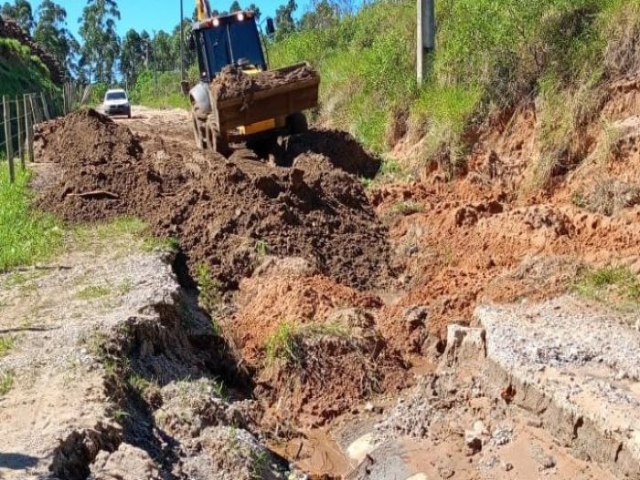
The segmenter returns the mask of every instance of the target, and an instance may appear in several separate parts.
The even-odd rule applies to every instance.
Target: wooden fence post
[[[33,162],[33,153],[30,147],[31,128],[31,118],[28,107],[28,98],[27,94],[24,94],[23,97],[24,125],[25,131],[25,140],[24,147],[26,151],[26,156],[30,162]]]
[[[23,119],[22,103],[17,96],[15,101],[17,113],[16,115],[17,119],[18,141],[18,151],[22,169],[25,170],[25,153],[24,148],[23,125],[22,121]]]
[[[65,115],[69,113],[68,96],[68,87],[69,83],[65,82],[63,86],[63,94],[62,92],[63,98],[63,111]]]
[[[12,144],[11,119],[10,103],[7,95],[3,95],[3,110],[4,128],[6,148],[7,157],[9,168],[9,172],[10,182],[13,183],[15,182],[15,173]]]
[[[41,98],[43,109],[44,115],[46,119],[46,120],[50,120],[51,118],[50,114],[46,100],[44,92],[41,92],[40,96]]]
[[[40,122],[41,121],[40,110],[35,108],[37,104],[33,99],[33,95],[35,94],[29,94],[29,99],[34,121],[34,125]]]
[[[27,152],[29,156],[29,161],[33,163],[34,160],[33,155],[33,112],[29,113],[29,95],[24,95],[24,122],[25,128],[27,132]]]

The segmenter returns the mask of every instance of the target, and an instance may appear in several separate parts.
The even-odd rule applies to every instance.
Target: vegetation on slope
[[[533,2],[518,0],[441,0],[438,4],[437,50],[430,62],[428,79],[421,89],[415,84],[415,2],[411,0],[380,0],[362,8],[356,15],[339,18],[326,28],[298,31],[272,45],[269,54],[275,67],[306,59],[320,68],[323,80],[321,120],[330,125],[349,130],[372,149],[382,152],[392,146],[399,119],[408,118],[409,133],[416,139],[425,138],[420,164],[445,150],[453,166],[465,152],[464,133],[494,112],[508,110],[537,96],[541,101],[542,131],[540,140],[546,159],[539,168],[553,168],[559,155],[566,150],[571,131],[579,126],[597,105],[596,89],[605,79],[636,70],[640,65],[640,49],[634,40],[640,32],[640,2],[636,0],[540,0]]]
[[[56,86],[52,83],[48,69],[38,57],[32,54],[30,48],[21,44],[17,40],[6,38],[0,38],[0,93],[4,95],[13,95],[31,92],[53,91]]]

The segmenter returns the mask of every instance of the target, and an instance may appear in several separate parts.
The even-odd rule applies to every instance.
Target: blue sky
[[[121,14],[121,19],[118,23],[118,32],[122,37],[131,27],[139,31],[146,30],[150,33],[160,30],[170,31],[179,23],[180,7],[180,0],[117,0]],[[86,4],[86,0],[55,0],[67,10],[68,29],[77,36],[78,22],[83,8]],[[239,0],[241,6],[245,7],[253,2],[259,7],[264,17],[274,15],[276,8],[287,0]],[[184,0],[184,7],[185,17],[190,18],[195,6],[195,0]],[[233,1],[215,2],[210,0],[211,9],[227,10]],[[41,2],[37,0],[32,0],[31,3],[35,11]],[[307,6],[307,1],[298,0],[299,9]]]

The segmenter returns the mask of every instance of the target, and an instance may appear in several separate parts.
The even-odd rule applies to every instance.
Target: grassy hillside
[[[14,95],[31,92],[50,91],[55,90],[55,85],[52,83],[48,69],[37,56],[33,55],[29,47],[22,45],[17,40],[5,38],[0,38],[0,94]]]
[[[414,79],[415,0],[379,0],[362,9],[357,15],[343,19],[330,28],[299,32],[271,46],[270,57],[275,67],[307,59],[320,68],[323,80],[321,117],[328,124],[349,130],[370,148],[382,152],[392,146],[397,130],[408,129],[411,136],[425,139],[420,161],[427,162],[437,153],[446,152],[454,167],[467,147],[463,139],[470,126],[477,125],[494,112],[506,110],[537,97],[541,102],[544,147],[551,158],[563,150],[570,132],[586,118],[597,104],[596,88],[608,78],[635,71],[640,67],[640,47],[635,40],[640,33],[640,0],[537,0],[533,2],[518,0],[442,0],[438,1],[438,49],[431,61],[428,81],[422,89],[417,88]]]

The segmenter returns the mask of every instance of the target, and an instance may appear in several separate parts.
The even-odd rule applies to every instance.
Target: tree
[[[56,58],[60,65],[64,67],[68,73],[76,73],[75,57],[80,47],[77,41],[71,33],[66,27],[67,12],[63,7],[55,3],[51,0],[43,0],[38,9],[37,21],[34,32],[34,37],[35,41]]]
[[[175,42],[172,41],[172,36],[163,30],[159,30],[154,36],[151,42],[151,52],[152,62],[151,67],[156,70],[165,71],[175,70],[178,65],[178,54],[175,49]]]
[[[27,0],[14,0],[14,3],[5,2],[0,11],[2,15],[13,20],[21,26],[26,32],[31,33],[34,26],[34,20],[32,8],[30,4]]]
[[[114,67],[119,56],[120,46],[120,40],[115,29],[116,21],[120,19],[120,14],[116,0],[87,0],[87,4],[83,10],[83,16],[79,19],[80,25],[79,33],[84,42],[81,51],[80,65],[88,71],[88,77],[97,81],[110,84],[114,77]]]
[[[256,20],[258,23],[261,17],[261,12],[259,8],[259,7],[256,6],[255,3],[251,3],[247,9],[254,12],[254,13]]]
[[[229,12],[232,13],[243,10],[239,3],[238,0],[234,0],[229,9]]]
[[[287,4],[282,5],[276,10],[275,21],[277,27],[276,40],[282,39],[291,33],[295,31],[295,23],[293,17],[293,15],[297,8],[296,0],[288,0]]]
[[[300,20],[299,27],[301,30],[324,29],[334,26],[339,17],[338,7],[327,0],[320,0],[315,3],[314,7],[304,14]]]
[[[147,46],[142,36],[135,29],[130,29],[126,34],[122,42],[120,57],[120,70],[124,78],[128,85],[134,85],[138,76],[139,72],[145,69],[146,59],[146,52]]]
[[[186,20],[183,22],[184,38],[183,50],[184,54],[183,65],[186,67],[195,62],[195,52],[189,48],[189,40],[192,30],[192,23]],[[180,24],[178,23],[174,29],[172,35],[172,49],[176,54],[177,64],[180,65],[180,61],[179,57],[180,53]]]

